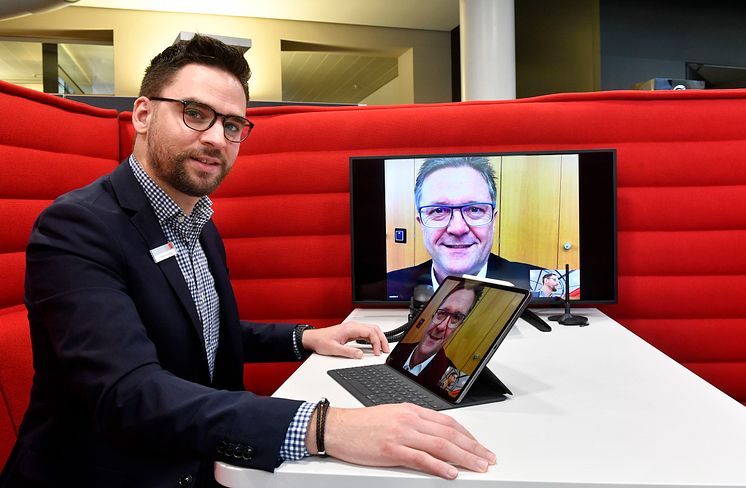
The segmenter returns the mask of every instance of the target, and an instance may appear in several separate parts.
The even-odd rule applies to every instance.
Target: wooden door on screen
[[[563,269],[566,262],[573,269],[579,268],[579,237],[578,214],[579,205],[578,158],[576,154],[562,155],[532,155],[506,156],[502,158],[500,178],[501,196],[499,219],[500,223],[499,244],[499,254],[507,260],[527,263],[549,269]]]

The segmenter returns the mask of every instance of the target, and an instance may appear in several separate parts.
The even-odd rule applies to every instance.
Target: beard
[[[206,147],[199,150],[189,150],[173,153],[158,135],[158,131],[151,130],[147,135],[147,150],[148,160],[158,179],[181,193],[194,197],[200,197],[211,194],[218,187],[230,170],[224,155],[217,149]],[[220,172],[215,175],[198,171],[190,173],[188,166],[190,158],[200,160],[203,156],[219,159],[220,163]]]

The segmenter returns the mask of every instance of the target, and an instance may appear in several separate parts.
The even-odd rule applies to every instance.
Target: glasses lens
[[[464,320],[466,316],[460,312],[455,312],[451,313],[447,311],[442,309],[437,309],[434,318],[437,323],[443,322],[446,318],[451,317],[447,325],[449,329],[454,329],[460,325]]]
[[[461,207],[461,213],[468,224],[473,225],[485,225],[491,221],[493,215],[492,206],[488,204],[474,204]]]
[[[450,207],[440,206],[425,206],[420,209],[420,217],[423,224],[428,227],[439,228],[446,227],[450,221],[452,210]]]
[[[435,228],[443,228],[448,226],[451,220],[453,209],[459,209],[466,223],[473,226],[485,225],[491,222],[494,214],[493,205],[484,203],[479,203],[460,206],[423,206],[420,210],[420,217],[422,222],[426,227]]]
[[[242,142],[248,135],[251,129],[251,123],[246,119],[241,117],[234,116],[224,118],[224,134],[226,139],[233,142]]]
[[[464,320],[466,316],[460,312],[456,312],[451,314],[451,319],[449,322],[448,327],[452,329],[453,329],[459,326]]]
[[[203,131],[209,128],[214,122],[216,118],[216,113],[211,107],[197,102],[189,102],[184,107],[183,116],[185,125],[195,130]]]

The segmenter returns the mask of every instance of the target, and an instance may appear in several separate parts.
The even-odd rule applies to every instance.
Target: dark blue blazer
[[[415,266],[392,271],[387,274],[387,297],[395,295],[400,299],[410,299],[415,286],[422,284],[432,285],[431,273],[432,259]],[[510,282],[517,287],[530,289],[530,270],[541,270],[542,268],[523,263],[509,261],[497,255],[490,253],[488,260],[486,277]]]
[[[213,381],[209,377],[202,328],[190,294],[175,257],[155,263],[149,250],[167,243],[150,203],[126,162],[109,175],[59,198],[37,218],[28,244],[25,300],[29,317],[35,372],[29,408],[19,429],[18,440],[0,478],[0,486],[103,486],[110,487],[213,486],[213,461],[220,460],[241,466],[272,471],[277,465],[279,449],[300,401],[258,397],[243,390],[243,361],[293,361],[292,324],[253,324],[239,321],[237,306],[228,275],[224,245],[212,221],[205,226],[200,238],[220,297],[221,328]]]

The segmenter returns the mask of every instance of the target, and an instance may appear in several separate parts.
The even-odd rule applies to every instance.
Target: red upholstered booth
[[[746,403],[746,301],[738,296],[739,280],[746,271],[746,133],[746,91],[608,92],[556,95],[513,101],[378,107],[285,107],[250,109],[256,128],[242,148],[234,170],[215,195],[215,222],[225,238],[231,274],[243,319],[301,322],[324,326],[342,320],[351,309],[349,218],[349,155],[373,155],[616,148],[618,160],[619,303],[600,308],[631,330],[737,400]],[[6,220],[0,241],[0,460],[5,461],[27,402],[33,373],[23,296],[23,249],[34,218],[58,194],[82,185],[113,168],[132,148],[130,115],[91,108],[0,82],[0,211]],[[247,366],[246,385],[258,393],[270,394],[298,364],[274,363]],[[305,210],[297,217],[277,219],[275,209],[288,206]]]
[[[119,127],[116,111],[98,109],[0,82],[0,207],[3,223],[0,235],[0,462],[4,464],[14,441],[18,427],[28,404],[33,372],[30,338],[23,298],[25,260],[24,251],[32,225],[37,215],[60,194],[83,185],[117,166],[119,159]]]

